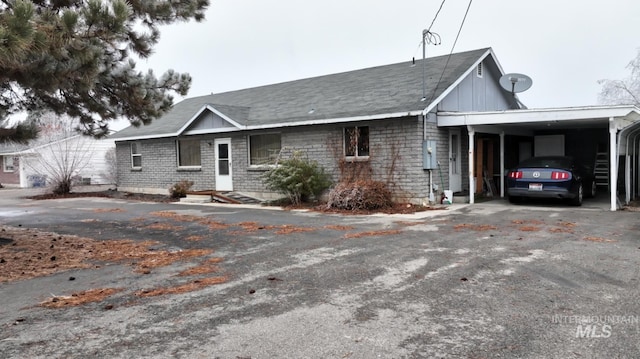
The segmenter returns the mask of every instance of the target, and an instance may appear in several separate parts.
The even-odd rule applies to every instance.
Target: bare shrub
[[[353,182],[342,182],[336,185],[330,192],[328,197],[327,207],[330,208],[350,210],[373,210],[387,208],[392,206],[392,195],[386,183],[378,181],[368,180],[357,180]]]

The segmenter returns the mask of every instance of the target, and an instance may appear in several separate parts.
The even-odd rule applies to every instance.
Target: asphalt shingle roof
[[[417,60],[414,66],[411,61],[328,75],[186,99],[178,103],[164,116],[145,126],[126,128],[110,137],[114,139],[143,136],[161,136],[174,135],[204,106],[210,105],[242,126],[286,125],[287,123],[397,113],[423,110],[457,80],[490,49],[485,48],[471,51],[430,58],[425,59],[426,84],[425,89],[427,101],[421,101],[423,92],[422,75],[422,60]]]

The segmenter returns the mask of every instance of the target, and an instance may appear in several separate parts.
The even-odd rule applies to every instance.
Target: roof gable
[[[471,51],[436,57],[370,68],[246,89],[186,99],[178,103],[164,116],[145,126],[126,128],[111,138],[128,139],[178,136],[186,130],[193,132],[191,126],[204,107],[209,106],[228,122],[234,124],[239,129],[249,129],[347,121],[357,119],[380,118],[390,114],[418,114],[433,107],[485,57],[492,55],[491,48]],[[423,86],[427,101],[423,101]],[[423,83],[423,68],[426,75]],[[213,133],[221,128],[212,128]]]

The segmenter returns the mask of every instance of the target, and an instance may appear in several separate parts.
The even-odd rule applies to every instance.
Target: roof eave
[[[135,136],[126,137],[115,139],[117,141],[129,141],[160,138],[177,137],[181,135],[196,135],[224,133],[246,130],[256,130],[303,126],[358,122],[376,120],[405,117],[418,116],[422,114],[423,110],[412,110],[408,111],[391,113],[368,115],[357,116],[337,118],[308,120],[258,125],[248,125],[241,128],[226,128],[207,130],[201,130],[160,134],[155,135]]]

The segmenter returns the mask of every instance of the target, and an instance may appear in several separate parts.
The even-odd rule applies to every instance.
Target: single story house
[[[612,211],[616,208],[614,204],[620,156],[633,155],[625,163],[628,178],[627,193],[632,195],[633,178],[637,177],[636,126],[640,111],[634,106],[598,107],[533,110],[523,108],[515,94],[502,88],[498,80],[505,74],[492,49],[486,48],[442,56],[186,99],[176,104],[166,115],[146,126],[126,128],[110,137],[116,142],[117,169],[119,189],[128,191],[166,193],[171,185],[182,180],[194,181],[194,190],[232,191],[267,200],[277,195],[266,190],[260,176],[279,160],[297,150],[319,163],[336,180],[345,174],[345,168],[365,167],[372,178],[389,183],[397,200],[418,203],[437,201],[444,190],[453,192],[473,203],[476,193],[504,195],[504,172],[522,159],[540,153],[573,155],[588,163],[594,163],[605,152],[607,177],[601,184],[612,191]]]

